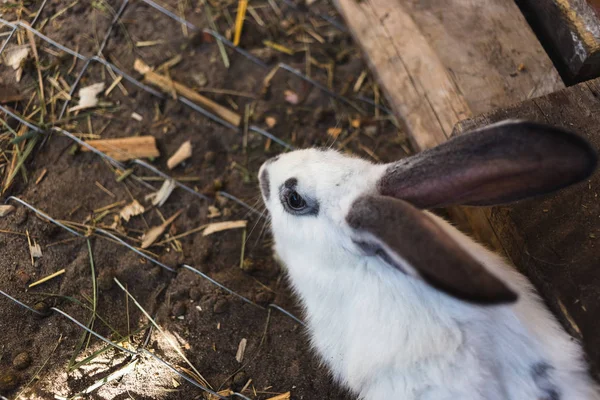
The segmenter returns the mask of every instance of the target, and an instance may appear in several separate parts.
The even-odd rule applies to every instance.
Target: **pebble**
[[[12,363],[14,368],[18,370],[23,370],[27,368],[31,365],[32,360],[28,353],[26,352],[21,352],[23,353],[19,353],[13,360]]]
[[[204,296],[203,296],[201,300],[201,305],[203,309],[209,309],[213,308],[215,304],[217,299],[216,299],[215,295],[209,294]]]
[[[192,77],[195,82],[196,83],[200,86],[203,87],[207,85],[208,81],[206,74],[205,74],[201,72],[198,73],[193,75]]]
[[[213,312],[217,314],[223,313],[229,310],[229,302],[225,299],[218,299],[215,303],[213,307]]]
[[[272,292],[268,291],[264,290],[266,291],[261,291],[256,294],[255,297],[255,301],[257,304],[265,306],[272,303],[276,295]]]
[[[49,305],[42,301],[40,301],[33,306],[33,309],[46,316],[50,314],[50,309]]]
[[[152,279],[156,279],[159,278],[162,272],[162,268],[158,266],[155,266],[155,267],[151,269],[149,273],[149,277]]]
[[[201,290],[197,287],[191,287],[189,291],[189,296],[191,300],[198,301],[201,299],[203,294]]]
[[[187,288],[182,288],[180,287],[169,292],[168,296],[172,302],[178,302],[178,301],[186,299],[189,292]]]
[[[19,377],[16,373],[8,371],[10,372],[0,373],[0,391],[9,391],[13,390],[18,386],[19,382]]]
[[[204,155],[204,161],[209,164],[213,164],[215,162],[216,158],[216,153],[213,151],[207,151]]]
[[[98,281],[98,286],[101,291],[107,291],[111,289],[114,285],[114,279],[115,275],[113,270],[111,269],[104,269],[99,273],[97,281]]]
[[[223,189],[223,184],[222,180],[218,179],[215,179],[213,182],[213,189],[216,191],[221,191],[219,190]]]
[[[233,386],[236,390],[238,390],[242,389],[245,384],[246,384],[248,380],[248,376],[247,375],[244,371],[240,371],[234,375],[232,382]]]
[[[172,315],[176,317],[179,317],[184,316],[187,310],[187,307],[185,303],[183,302],[176,302],[172,309]]]
[[[18,281],[21,285],[26,285],[31,279],[30,275],[26,272],[20,269],[16,272],[16,276]]]
[[[255,264],[252,259],[246,258],[245,258],[243,262],[241,267],[242,271],[247,272],[245,273],[250,273],[256,270],[255,265]]]
[[[272,62],[276,59],[276,56],[275,52],[270,48],[266,47],[264,48],[252,49],[250,52],[251,54],[260,59],[264,62],[268,64]]]
[[[14,219],[15,218],[14,222],[17,226],[21,226],[27,222],[28,216],[27,210],[23,207],[18,207],[14,215]]]

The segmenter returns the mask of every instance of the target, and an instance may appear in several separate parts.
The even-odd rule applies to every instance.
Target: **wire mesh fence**
[[[5,52],[19,31],[23,31],[57,50],[65,53],[83,63],[57,115],[57,120],[63,120],[67,114],[71,101],[87,73],[96,65],[102,66],[120,79],[128,82],[138,89],[159,99],[167,99],[168,95],[150,86],[105,57],[104,53],[109,44],[117,26],[121,23],[124,13],[133,4],[140,2],[189,30],[211,36],[219,46],[224,46],[264,71],[264,79],[272,78],[276,74],[290,74],[313,86],[326,95],[362,114],[364,106],[374,107],[386,114],[387,108],[369,99],[356,94],[351,100],[286,63],[277,63],[273,68],[254,55],[233,43],[213,29],[200,28],[166,7],[151,0],[122,0],[102,38],[95,54],[86,55],[53,39],[35,28],[48,2],[44,0],[30,23],[21,20],[11,21],[0,18],[0,25],[9,28],[0,49],[0,56]],[[213,203],[218,196],[229,199],[259,217],[261,213],[236,195],[223,190],[216,190],[214,197],[203,193],[141,159],[134,159],[126,163],[122,162],[90,145],[75,134],[58,126],[36,123],[6,106],[0,104],[0,112],[5,115],[6,121],[12,120],[41,136],[45,144],[52,135],[64,136],[74,143],[89,150],[116,169],[124,173],[129,170],[135,170],[127,176],[148,190],[156,190],[136,173],[142,171],[155,175],[169,182],[203,202]],[[51,307],[47,310],[40,311],[24,303],[15,296],[0,290],[0,295],[33,313],[39,315],[54,313],[62,316],[108,345],[136,359],[140,357],[148,357],[162,364],[191,384],[203,391],[220,399],[228,398],[200,383],[197,377],[191,376],[143,347],[133,348],[111,341],[57,307]],[[162,262],[106,229],[96,228],[92,232],[66,224],[18,197],[10,196],[5,202],[29,209],[43,219],[58,226],[72,235],[83,238],[93,236],[111,241],[128,249],[144,259],[172,273],[178,269]],[[282,151],[294,149],[291,144],[260,126],[250,124],[240,128],[208,109],[180,94],[175,100],[198,114],[238,134],[244,131],[259,135],[281,146]],[[287,310],[274,303],[262,306],[222,284],[205,273],[184,263],[179,268],[190,271],[237,298],[270,314],[273,309],[284,314],[297,323],[303,325],[302,321]],[[299,6],[289,0],[278,0],[286,5],[320,19],[340,30],[345,31],[344,26],[337,20]],[[247,399],[242,393],[232,392],[230,396]]]

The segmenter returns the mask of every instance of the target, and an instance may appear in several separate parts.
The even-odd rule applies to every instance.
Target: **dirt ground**
[[[310,349],[303,328],[289,316],[250,305],[179,265],[189,264],[229,288],[263,306],[274,303],[301,317],[302,313],[270,251],[271,241],[265,221],[223,196],[212,204],[178,188],[161,207],[153,207],[144,198],[153,191],[132,178],[135,174],[157,190],[164,181],[136,165],[131,175],[121,180],[115,169],[95,154],[78,151],[72,140],[56,133],[34,134],[9,117],[0,129],[2,199],[16,195],[51,216],[81,229],[88,237],[79,239],[21,206],[0,221],[0,290],[38,309],[56,307],[87,325],[96,307],[93,330],[134,349],[146,349],[186,371],[191,369],[169,343],[176,342],[190,362],[215,390],[233,389],[252,399],[267,399],[289,391],[292,399],[350,399],[331,380]],[[361,96],[381,105],[383,100],[350,36],[313,14],[318,13],[338,18],[330,4],[322,0],[296,11],[280,0],[251,1],[239,44],[268,65],[266,69],[231,50],[226,50],[231,67],[225,68],[220,48],[211,36],[193,30],[137,0],[130,3],[116,25],[103,52],[104,58],[138,79],[142,77],[132,68],[136,57],[153,67],[173,61],[162,73],[242,115],[245,122],[259,126],[296,147],[331,146],[380,162],[401,158],[409,151],[406,138],[384,111],[356,98]],[[256,133],[232,130],[210,120],[167,94],[163,100],[123,80],[92,109],[67,113],[63,119],[58,118],[65,94],[85,64],[37,38],[38,64],[33,55],[25,62],[21,83],[15,81],[15,71],[7,65],[0,65],[0,86],[20,95],[19,101],[0,96],[3,105],[45,129],[56,125],[85,139],[154,135],[161,155],[151,161],[154,166],[212,198],[219,189],[260,208],[256,174],[261,163],[284,149]],[[58,313],[41,318],[0,295],[0,396],[33,399],[69,398],[85,391],[102,378],[109,380],[83,397],[98,399],[208,399],[207,395],[146,354],[135,361],[125,353],[109,349],[70,371],[70,359],[81,361],[106,345],[95,337],[85,339],[82,351],[77,350],[84,331]],[[34,27],[52,39],[86,56],[95,55],[122,1],[113,0],[47,1]],[[231,38],[238,1],[162,1],[164,5],[200,28],[209,27],[208,6],[217,30]],[[181,210],[179,217],[146,253],[177,271],[166,271],[119,244],[94,234],[93,227],[103,227],[138,248],[142,234]],[[42,1],[10,1],[1,3],[3,19],[32,21]],[[286,62],[354,103],[355,107],[344,103],[281,68],[266,85],[265,78],[278,62]],[[108,89],[116,79],[101,64],[91,64],[78,87],[104,82]],[[247,219],[249,227],[206,235],[192,230],[208,223]],[[165,161],[187,140],[191,140],[193,156],[170,172]],[[120,210],[135,199],[146,207],[145,213],[126,222],[117,218]],[[112,278],[117,278],[163,330],[147,330],[150,322]],[[8,46],[31,43],[24,30],[19,30]],[[28,285],[63,268],[62,275],[31,289]],[[41,258],[31,259],[27,234],[42,250]],[[235,359],[242,338],[248,341],[242,363]],[[11,185],[7,187],[8,176],[20,165]],[[27,138],[11,144],[16,134]],[[0,34],[10,32],[5,25]]]

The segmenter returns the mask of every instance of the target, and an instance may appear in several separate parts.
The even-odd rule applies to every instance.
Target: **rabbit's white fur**
[[[270,197],[264,199],[271,216],[276,252],[286,266],[293,286],[305,308],[308,327],[312,343],[337,380],[364,400],[396,399],[449,400],[581,400],[600,399],[597,389],[588,374],[580,345],[567,334],[540,300],[528,281],[498,256],[487,250],[437,216],[429,215],[458,243],[491,272],[505,281],[519,294],[518,303],[506,306],[478,306],[457,300],[434,289],[422,281],[404,274],[376,257],[366,257],[351,239],[352,231],[345,221],[350,205],[359,195],[376,192],[376,183],[387,167],[330,151],[310,149],[288,153],[261,167],[268,170]],[[291,177],[298,179],[298,192],[319,201],[318,216],[293,216],[284,211],[279,198],[279,187]]]

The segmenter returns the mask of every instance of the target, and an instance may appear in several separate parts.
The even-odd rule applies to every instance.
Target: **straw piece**
[[[11,205],[0,205],[0,217],[4,217],[7,216],[12,213],[15,209],[15,207]]]
[[[118,161],[126,161],[139,158],[155,158],[160,156],[160,153],[156,145],[156,139],[152,136],[139,136],[137,137],[133,137],[113,139],[90,140],[85,142],[88,144]],[[81,146],[81,150],[85,152],[90,150],[84,146]]]
[[[144,234],[142,241],[141,248],[145,249],[149,247],[163,234],[166,229],[184,210],[180,210],[172,216],[166,220],[160,225],[152,228]]]
[[[62,269],[58,271],[35,282],[29,285],[29,288],[31,288],[39,285],[57,277],[65,273],[66,269]]]
[[[241,116],[227,108],[201,95],[195,91],[180,83],[172,80],[165,76],[152,71],[152,69],[140,59],[136,59],[134,63],[134,69],[138,72],[144,75],[145,81],[160,88],[166,93],[170,94],[174,91],[178,94],[204,107],[233,125],[239,126],[241,122]]]
[[[248,225],[246,220],[238,220],[236,221],[229,221],[213,223],[207,225],[203,233],[203,236],[207,236],[214,233],[227,230],[244,228]]]
[[[167,167],[172,170],[174,168],[182,162],[192,156],[192,148],[191,141],[188,140],[182,144],[176,152],[171,156],[167,162]]]

